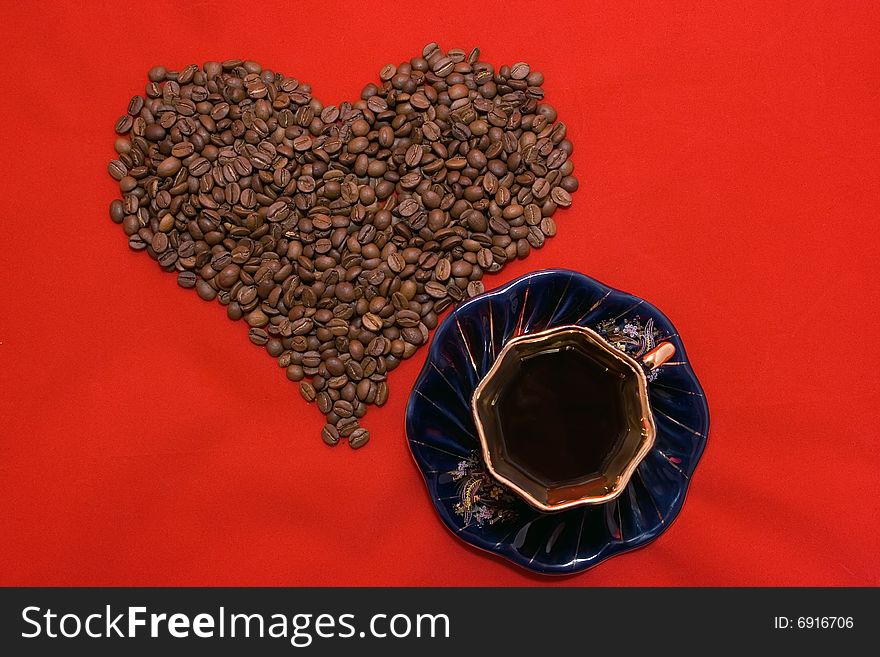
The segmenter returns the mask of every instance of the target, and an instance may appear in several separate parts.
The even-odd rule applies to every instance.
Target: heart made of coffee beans
[[[173,71],[159,65],[150,70],[144,96],[134,96],[116,126],[116,157],[107,167],[123,193],[109,205],[112,221],[121,224],[133,250],[145,250],[165,271],[176,272],[179,285],[226,306],[228,318],[247,322],[251,342],[268,352],[327,418],[321,437],[332,446],[345,437],[352,448],[366,444],[370,433],[359,424],[369,404],[383,405],[388,397],[387,374],[426,343],[444,308],[483,291],[482,274],[498,272],[511,259],[523,258],[557,232],[553,216],[558,207],[568,207],[576,187],[565,126],[543,99],[543,75],[522,62],[498,68],[479,60],[479,51],[443,50],[433,42],[416,58],[380,69],[380,82],[367,84],[357,102],[326,106],[312,96],[309,85],[244,60],[213,61]]]

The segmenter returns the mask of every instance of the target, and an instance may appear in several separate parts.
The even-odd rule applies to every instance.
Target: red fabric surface
[[[483,5],[455,2],[357,6],[353,3],[221,2],[2,4],[2,254],[0,352],[0,585],[878,585],[878,510],[877,345],[878,88],[878,7],[872,3],[631,3],[538,3],[510,1]],[[143,91],[147,68],[242,56],[310,82],[324,103],[356,98],[384,63],[406,60],[435,38],[446,47],[480,46],[487,60],[500,65],[523,59],[545,73],[547,97],[568,125],[580,187],[572,208],[557,215],[560,235],[532,256],[485,280],[490,288],[536,268],[570,267],[653,301],[677,324],[709,399],[712,419],[709,442],[680,518],[657,542],[577,576],[556,580],[533,576],[469,548],[447,532],[435,514],[405,443],[403,420],[408,393],[425,358],[424,350],[393,373],[389,404],[366,415],[373,438],[363,451],[326,447],[318,438],[323,416],[305,403],[274,361],[248,342],[244,323],[229,323],[222,308],[182,290],[144,254],[133,253],[106,210],[117,189],[106,173],[114,137],[112,126],[134,93]]]

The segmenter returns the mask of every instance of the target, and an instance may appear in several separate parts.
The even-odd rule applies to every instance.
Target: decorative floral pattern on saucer
[[[406,429],[411,452],[424,477],[431,498],[444,524],[464,541],[508,559],[524,568],[546,574],[568,574],[585,570],[614,555],[646,545],[662,533],[680,512],[690,478],[705,447],[709,423],[707,402],[674,326],[662,313],[646,301],[604,285],[580,273],[566,270],[546,270],[528,274],[502,287],[461,304],[440,324],[407,406]],[[604,504],[544,514],[495,480],[484,466],[471,409],[471,396],[506,342],[516,336],[572,323],[592,328],[611,344],[636,358],[663,341],[673,342],[677,352],[671,361],[648,373],[650,402],[657,429],[655,444],[620,496]]]

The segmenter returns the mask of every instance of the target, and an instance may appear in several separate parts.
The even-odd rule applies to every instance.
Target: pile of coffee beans
[[[310,85],[245,60],[214,61],[173,70],[158,65],[149,71],[145,94],[133,97],[115,127],[117,157],[107,167],[123,195],[110,203],[111,220],[122,225],[132,249],[145,251],[166,271],[176,273],[178,284],[225,306],[228,318],[247,322],[251,342],[265,349],[327,418],[322,440],[333,446],[343,438],[355,449],[367,443],[370,433],[359,424],[369,404],[383,405],[388,397],[387,374],[426,343],[440,313],[454,303],[483,292],[482,276],[539,247],[556,233],[555,211],[569,205],[576,187],[566,128],[543,98],[543,75],[523,62],[497,68],[479,59],[479,51],[444,50],[432,42],[416,58],[380,69],[379,82],[367,84],[357,102],[325,105],[312,96]]]

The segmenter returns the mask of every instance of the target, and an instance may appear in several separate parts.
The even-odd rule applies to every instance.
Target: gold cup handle
[[[672,358],[675,353],[675,346],[669,342],[662,342],[653,349],[642,356],[642,363],[650,370],[654,370],[661,366]]]

